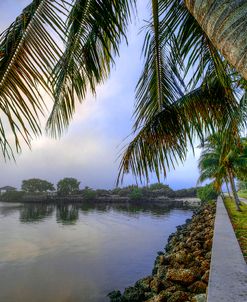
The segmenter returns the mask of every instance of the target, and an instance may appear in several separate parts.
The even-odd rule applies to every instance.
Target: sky
[[[119,155],[122,148],[126,143],[126,138],[130,134],[133,121],[132,116],[134,105],[134,90],[143,66],[141,54],[143,39],[140,29],[143,24],[143,20],[147,20],[149,15],[147,5],[148,1],[140,1],[138,8],[138,18],[130,27],[128,33],[128,47],[124,42],[120,49],[120,57],[116,59],[116,64],[111,73],[110,77],[105,84],[97,88],[97,98],[88,95],[83,104],[77,104],[76,114],[68,129],[59,140],[51,139],[45,135],[33,141],[31,150],[24,145],[21,154],[16,156],[16,162],[10,161],[5,162],[0,154],[1,171],[0,176],[0,186],[10,185],[20,188],[22,180],[32,178],[40,178],[45,179],[55,184],[63,177],[74,177],[81,181],[81,188],[88,186],[95,188],[103,188],[110,189],[115,187],[119,163]],[[164,183],[169,184],[173,189],[186,188],[195,186],[198,176],[197,162],[200,152],[197,148],[194,155],[190,150],[186,161],[175,169],[169,172],[166,179],[161,179]],[[30,0],[6,0],[0,2],[0,31],[2,32],[18,15],[25,6],[30,3]],[[136,183],[132,175],[126,175],[122,186]],[[156,177],[151,177],[151,182],[157,182]]]

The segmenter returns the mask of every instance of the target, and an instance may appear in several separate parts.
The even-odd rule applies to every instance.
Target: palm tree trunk
[[[185,4],[187,8],[197,21],[205,32],[213,44],[227,60],[246,80],[247,78],[247,41],[246,37],[247,21],[246,14],[247,16],[247,1],[243,0],[237,0],[233,1],[225,0],[185,0]]]
[[[229,188],[227,179],[225,179],[226,186],[228,193],[228,194],[230,198],[231,196]]]
[[[228,171],[229,176],[229,180],[230,182],[233,195],[237,210],[240,211],[241,211],[240,206],[240,201],[238,197],[235,185],[234,178],[233,174],[231,170]]]

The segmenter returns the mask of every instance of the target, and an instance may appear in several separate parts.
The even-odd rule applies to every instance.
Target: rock
[[[196,279],[196,277],[193,272],[189,269],[168,269],[166,277],[167,277],[167,280],[183,283],[181,284],[189,284],[193,283]]]
[[[189,291],[193,292],[191,293],[201,294],[206,292],[207,286],[204,282],[200,281],[197,281],[188,287]]]
[[[189,296],[189,294],[185,292],[181,291],[178,291],[176,292],[169,297],[171,298],[168,298],[167,302],[183,302],[188,300]]]
[[[208,206],[198,209],[191,220],[189,225],[184,225],[177,228],[177,232],[169,236],[168,243],[165,249],[166,253],[159,251],[155,261],[152,275],[137,281],[134,287],[128,287],[122,296],[119,291],[110,293],[109,296],[112,302],[202,302],[206,302],[206,296],[205,294],[209,277],[209,272],[211,256],[211,249],[213,234],[214,215],[215,207]]]
[[[192,302],[206,302],[207,299],[206,294],[200,294],[195,296],[194,296],[191,301]]]
[[[211,258],[211,252],[212,251],[208,252],[205,256],[206,259],[210,260]]]
[[[107,295],[109,298],[111,302],[122,302],[122,298],[121,293],[118,289],[118,291],[115,291],[111,292]]]
[[[148,277],[138,280],[135,285],[137,287],[139,287],[146,291],[150,290],[150,283],[153,279],[153,277],[152,276],[148,276]]]
[[[187,261],[187,255],[184,251],[180,251],[176,253],[174,259],[176,261],[179,263],[186,263]]]
[[[212,246],[212,239],[208,239],[207,242],[206,240],[203,246],[204,249],[207,250],[211,250]]]
[[[130,302],[142,302],[144,300],[145,294],[144,296],[144,292],[141,288],[137,287],[130,287],[126,288],[122,297],[122,300],[119,301]]]
[[[166,276],[167,268],[165,265],[160,265],[157,269],[157,277],[160,278],[164,278]]]
[[[167,296],[165,292],[163,291],[159,293],[160,294],[152,298],[145,302],[166,302],[167,300]]]
[[[202,260],[201,267],[204,271],[205,271],[209,270],[210,266],[210,262],[208,260],[204,260],[203,262]]]
[[[150,287],[151,291],[156,292],[154,293],[159,293],[164,287],[164,286],[162,282],[159,278],[155,277],[154,277],[152,281],[150,283]]]
[[[209,278],[209,274],[210,272],[211,271],[207,270],[202,277],[201,280],[207,283],[208,283]]]

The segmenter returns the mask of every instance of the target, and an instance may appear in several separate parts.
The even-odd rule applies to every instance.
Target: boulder
[[[206,302],[207,299],[206,294],[200,294],[195,296],[194,296],[191,301],[192,302]]]
[[[150,283],[150,288],[152,292],[159,293],[164,287],[164,286],[161,279],[160,279],[156,277],[154,277],[152,281]]]
[[[186,292],[180,291],[178,291],[174,293],[169,297],[171,298],[168,298],[167,302],[183,302],[188,300],[189,298],[189,294]]]
[[[168,269],[166,277],[167,277],[167,280],[178,282],[182,284],[189,285],[187,284],[192,284],[196,279],[196,277],[192,270],[188,269]]]
[[[127,288],[126,288],[122,297],[122,301],[135,302],[143,302],[143,301],[145,297],[143,289],[142,289],[139,287],[129,287]]]
[[[196,281],[196,282],[189,286],[188,288],[190,292],[198,294],[201,294],[206,292],[207,286],[204,282],[200,281]]]

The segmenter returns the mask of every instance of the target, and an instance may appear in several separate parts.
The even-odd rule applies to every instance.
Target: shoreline
[[[201,207],[195,211],[191,219],[187,220],[185,224],[177,227],[177,231],[169,236],[168,242],[164,251],[158,253],[154,265],[152,275],[139,280],[132,286],[126,288],[124,292],[116,291],[111,292],[108,296],[111,302],[184,302],[190,301],[193,302],[206,302],[206,294],[208,283],[213,235],[216,205],[207,205]]]
[[[17,201],[16,200],[10,201],[0,200],[0,202],[12,203],[17,202],[26,204],[30,203],[46,203],[50,204],[69,203],[76,203],[99,204],[103,204],[107,203],[112,204],[135,205],[147,205],[168,206],[177,206],[200,207],[201,203],[200,199],[194,197],[174,198],[169,198],[164,196],[153,198],[147,197],[140,199],[133,199],[126,197],[115,196],[109,197],[99,197],[91,199],[86,199],[81,196],[63,196],[65,197],[51,196],[34,195],[32,196],[24,196]]]

